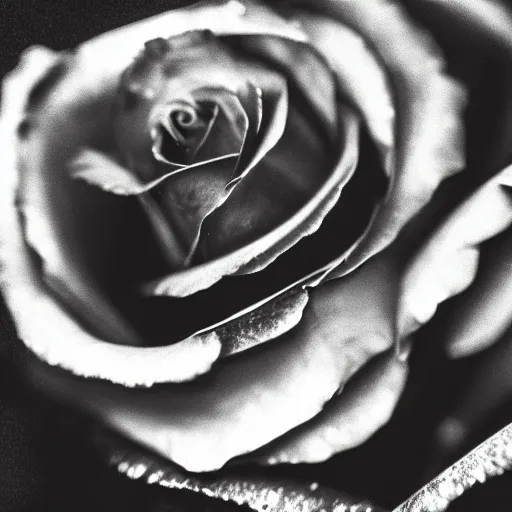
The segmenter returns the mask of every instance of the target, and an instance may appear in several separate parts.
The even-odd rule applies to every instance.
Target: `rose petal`
[[[397,129],[396,168],[388,195],[361,242],[347,258],[339,258],[330,277],[335,277],[347,273],[392,242],[406,222],[412,218],[428,201],[441,181],[461,169],[464,164],[462,114],[466,97],[463,87],[444,73],[442,56],[432,39],[412,23],[404,10],[397,3],[380,0],[370,3],[365,0],[351,0],[340,2],[333,0],[321,0],[314,3],[314,8],[337,18],[362,35],[372,46],[386,65],[396,95]]]
[[[379,149],[385,170],[390,175],[393,170],[393,158],[395,138],[394,130],[395,112],[392,95],[388,78],[380,63],[362,37],[346,26],[330,18],[298,11],[293,15],[300,20],[302,27],[311,39],[311,43],[321,52],[335,72],[340,88],[354,106],[360,110],[370,133]]]
[[[220,353],[220,342],[215,334],[191,337],[178,344],[160,348],[142,348],[117,345],[103,341],[89,334],[50,296],[48,291],[42,286],[20,232],[18,220],[12,214],[3,218],[2,227],[9,228],[9,236],[2,237],[1,255],[4,266],[2,273],[2,285],[5,299],[13,315],[19,336],[28,347],[49,364],[61,366],[77,375],[101,378],[122,383],[127,386],[151,385],[155,382],[180,382],[192,379],[208,371]]]
[[[98,377],[129,386],[142,385],[151,385],[155,382],[180,382],[191,379],[208,371],[220,353],[220,342],[215,334],[191,337],[178,344],[159,348],[142,348],[117,345],[103,341],[85,332],[53,298],[43,286],[23,240],[18,219],[13,214],[3,216],[2,227],[8,230],[9,236],[3,235],[0,255],[4,264],[1,279],[5,299],[13,315],[20,338],[28,347],[49,364],[60,366],[78,375],[89,377]]]
[[[230,191],[227,187],[233,171],[234,159],[222,159],[222,160],[210,162],[194,168],[188,168],[183,172],[179,172],[172,175],[164,182],[158,185],[151,196],[163,214],[167,225],[172,227],[184,249],[186,256],[180,267],[188,265],[196,250],[200,237],[203,224],[210,214],[222,205],[229,198]]]
[[[446,328],[447,334],[447,349],[450,355],[456,357],[466,356],[482,350],[500,340],[512,323],[512,306],[509,299],[512,293],[512,234],[510,229],[498,239],[491,241],[486,251],[485,258],[480,264],[476,279],[468,292],[463,298],[462,304],[458,305],[451,316]]]
[[[313,198],[315,194],[328,179],[333,170],[334,160],[327,150],[324,136],[318,132],[302,113],[300,108],[291,103],[288,114],[285,133],[276,146],[271,150],[254,170],[242,180],[225,203],[206,220],[201,249],[204,259],[211,260],[242,247],[276,228],[289,219]]]
[[[297,291],[293,291],[280,294],[267,300],[262,304],[257,304],[224,321],[218,326],[213,326],[196,334],[201,334],[212,331],[218,336],[222,346],[222,356],[226,356],[241,352],[282,335],[289,331],[301,321],[304,309],[308,301],[308,293],[304,290]]]
[[[375,259],[345,279],[332,282],[314,290],[303,319],[295,330],[291,331],[280,340],[254,351],[224,360],[204,381],[184,386],[156,386],[148,390],[128,390],[106,383],[82,380],[42,365],[33,368],[33,378],[38,387],[46,388],[52,395],[93,412],[110,426],[191,471],[204,471],[218,469],[229,459],[256,449],[313,417],[343,384],[375,354],[389,349],[393,339],[393,322],[396,292],[396,279],[393,263],[382,259]]]
[[[23,342],[42,358],[52,365],[59,365],[79,375],[100,377],[128,385],[150,385],[155,382],[189,380],[207,371],[220,353],[220,344],[216,335],[210,334],[190,338],[181,343],[167,347],[147,349],[116,345],[102,341],[87,333],[53,297],[41,282],[40,270],[30,252],[25,240],[21,221],[15,207],[18,163],[16,151],[18,145],[17,134],[18,125],[22,121],[28,95],[42,75],[48,72],[57,57],[47,50],[35,49],[25,55],[21,66],[4,81],[2,114],[0,120],[0,135],[4,149],[1,155],[4,181],[0,190],[0,262],[0,282],[5,300],[13,315],[18,332]]]
[[[297,243],[299,239],[315,232],[319,227],[323,219],[337,201],[343,187],[350,178],[355,169],[358,153],[358,121],[356,116],[351,110],[339,105],[340,122],[344,125],[344,142],[341,157],[332,173],[321,188],[310,201],[288,220],[264,236],[227,255],[193,268],[171,274],[165,279],[155,284],[151,292],[157,295],[185,296],[209,287],[226,275],[256,271],[264,267],[285,251]]]
[[[340,395],[333,398],[325,409],[311,421],[272,444],[258,460],[268,464],[289,463],[321,463],[336,454],[356,447],[363,443],[388,421],[404,388],[407,374],[407,366],[392,354],[388,354],[370,368],[363,369],[360,374],[354,377]]]
[[[476,274],[480,244],[512,225],[512,201],[509,188],[512,184],[512,167],[508,167],[485,184],[451,214],[448,218],[419,251],[404,274],[397,317],[399,338],[405,337],[432,318],[439,303],[462,291],[470,285]]]
[[[245,162],[246,160],[245,155],[251,155],[256,147],[263,115],[263,102],[262,97],[263,93],[260,87],[248,81],[244,90],[238,91],[238,96],[248,119],[248,127],[244,135],[243,143],[236,166],[233,173],[231,183],[241,177],[244,172]]]
[[[16,205],[12,208],[19,208],[23,219],[25,236],[32,249],[36,248],[41,261],[41,266],[45,281],[56,293],[65,297],[71,311],[81,311],[86,326],[94,328],[97,333],[110,339],[114,342],[137,344],[137,337],[132,329],[106,297],[94,278],[86,278],[87,269],[91,264],[91,260],[85,263],[89,255],[73,253],[73,244],[62,251],[61,240],[54,236],[54,230],[48,222],[53,212],[45,203],[46,190],[58,181],[58,173],[53,171],[51,180],[42,173],[37,177],[31,175],[31,169],[45,160],[44,152],[39,151],[35,125],[42,130],[36,110],[38,105],[47,94],[47,89],[58,83],[62,75],[67,73],[69,61],[66,56],[59,56],[40,81],[34,83],[32,88],[23,98],[27,101],[26,110],[23,114],[24,129],[20,131],[12,150],[17,153],[16,167],[23,166],[23,171],[19,176],[19,189],[13,195],[17,194]],[[27,147],[34,144],[36,148],[31,158],[27,158]],[[80,200],[73,206],[79,209],[84,203]],[[69,269],[80,268],[75,275]],[[104,206],[101,202],[97,206],[100,212]],[[56,188],[66,186],[60,181]],[[6,88],[15,87],[7,82]],[[17,127],[8,127],[13,131]]]
[[[95,185],[108,192],[120,195],[130,195],[139,194],[153,188],[155,185],[154,181],[147,184],[141,183],[137,176],[128,170],[106,154],[90,149],[84,149],[79,152],[69,165],[70,172],[70,176],[77,179],[81,179],[91,185]],[[163,178],[159,178],[158,182],[162,181]]]

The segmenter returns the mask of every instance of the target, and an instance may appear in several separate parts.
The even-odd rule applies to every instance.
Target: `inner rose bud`
[[[174,271],[209,261],[232,252],[258,239],[290,218],[313,196],[327,176],[334,159],[332,143],[337,123],[315,105],[313,115],[302,102],[288,102],[288,78],[260,58],[248,55],[246,50],[215,36],[210,31],[192,31],[167,39],[159,38],[145,43],[144,49],[122,76],[113,110],[113,135],[116,142],[116,153],[110,161],[89,152],[78,159],[80,169],[75,175],[116,194],[137,196],[151,223],[166,260]],[[326,101],[334,102],[333,89],[327,89]],[[261,45],[255,42],[256,53]]]
[[[197,155],[209,135],[212,126],[218,116],[218,105],[191,105],[184,102],[176,101],[163,110],[160,121],[160,126],[153,130],[153,153],[156,158],[168,163],[180,165],[190,165],[197,162]]]

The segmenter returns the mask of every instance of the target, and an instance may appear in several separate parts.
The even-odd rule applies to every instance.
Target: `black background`
[[[4,304],[0,302],[0,511],[80,510],[171,511],[231,510],[230,506],[191,497],[127,480],[104,466],[101,455],[90,444],[91,423],[88,419],[54,405],[26,387],[17,370],[22,360],[29,356],[16,336]],[[440,454],[437,461],[432,461],[434,428],[464,392],[478,362],[478,357],[456,362],[447,360],[443,354],[440,337],[435,334],[442,331],[443,321],[451,311],[445,306],[436,320],[417,337],[412,358],[412,372],[407,389],[391,422],[361,448],[341,455],[322,465],[283,467],[263,472],[276,478],[283,476],[318,481],[334,488],[372,499],[383,506],[392,508],[422,484],[429,472],[453,460],[458,454]],[[21,51],[32,44],[42,44],[57,50],[73,47],[80,42],[105,31],[169,9],[191,3],[185,0],[117,1],[50,2],[39,0],[2,0],[0,19],[0,77],[14,67]],[[504,500],[512,500],[511,476],[504,476],[474,490],[449,510],[459,510],[508,510]],[[468,449],[490,432],[512,420],[512,409],[507,406],[501,409],[470,437],[462,450]]]

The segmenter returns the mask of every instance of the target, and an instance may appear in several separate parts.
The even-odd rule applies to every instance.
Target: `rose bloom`
[[[4,82],[1,120],[0,285],[20,339],[37,357],[26,357],[26,377],[53,399],[76,407],[172,466],[200,474],[242,464],[274,465],[323,462],[366,441],[389,420],[406,384],[413,336],[424,324],[435,325],[437,305],[466,290],[436,333],[452,356],[471,355],[502,339],[512,321],[509,228],[512,218],[508,107],[507,66],[510,61],[512,14],[498,1],[417,0],[401,3],[382,0],[291,0],[265,4],[245,1],[203,2],[182,10],[173,10],[88,40],[74,51],[57,53],[42,47],[30,48]],[[459,416],[486,413],[468,400]],[[496,395],[492,384],[480,394],[479,403]],[[129,465],[124,459],[118,466],[125,473]],[[490,375],[484,364],[480,382]],[[268,502],[266,510],[281,510]]]

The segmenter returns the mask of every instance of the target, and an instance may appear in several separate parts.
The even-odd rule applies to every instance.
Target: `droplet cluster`
[[[274,482],[264,479],[257,479],[229,477],[214,478],[200,475],[188,475],[181,472],[177,467],[154,460],[148,455],[143,455],[121,449],[111,453],[109,461],[120,472],[133,479],[143,479],[149,484],[154,484],[173,489],[182,489],[199,493],[212,498],[233,502],[239,505],[245,505],[258,512],[383,512],[367,502],[357,502],[334,491],[320,486],[316,481],[309,484],[298,484],[290,482]]]

